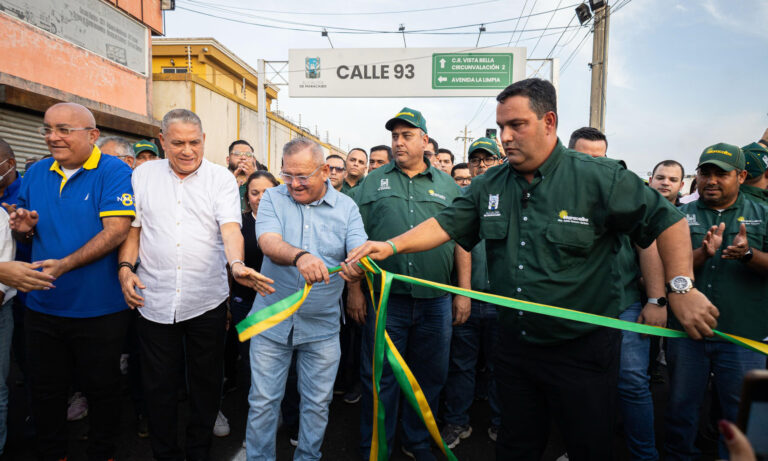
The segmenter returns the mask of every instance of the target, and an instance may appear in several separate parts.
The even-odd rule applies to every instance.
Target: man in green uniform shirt
[[[624,286],[615,255],[620,246],[619,236],[626,233],[642,248],[656,240],[668,279],[672,278],[674,289],[669,295],[673,310],[693,338],[712,335],[711,328],[716,325],[717,309],[698,291],[688,285],[693,274],[690,240],[685,219],[671,204],[615,161],[590,157],[565,148],[557,138],[556,92],[551,83],[538,79],[527,79],[509,86],[497,98],[497,122],[509,165],[502,165],[473,180],[467,191],[436,217],[391,240],[399,254],[424,251],[453,239],[466,249],[485,238],[487,250],[491,293],[618,318]],[[619,331],[501,308],[495,374],[502,414],[502,426],[497,443],[497,460],[538,460],[544,451],[552,418],[560,425],[570,459],[612,459],[611,444],[616,395],[620,336]],[[347,255],[349,263],[367,254],[377,260],[388,258],[394,250],[387,242],[369,242]]]
[[[740,188],[741,192],[749,199],[768,205],[768,173],[768,150],[758,143],[752,143],[742,148],[745,158],[745,167],[747,174],[746,178]]]
[[[421,222],[436,215],[462,193],[451,178],[425,162],[424,153],[428,140],[426,122],[420,111],[404,108],[384,125],[392,132],[392,148],[395,161],[379,168],[369,174],[354,193],[367,233],[373,239],[386,240],[413,228]],[[452,301],[450,296],[439,290],[395,282],[389,298],[386,328],[392,340],[413,371],[431,408],[436,411],[440,393],[446,380],[451,333]],[[421,254],[398,255],[380,264],[385,270],[449,284],[455,259],[460,286],[470,288],[470,254],[447,241]],[[347,311],[352,319],[359,323],[364,323],[361,353],[362,398],[361,403],[361,456],[366,460],[370,452],[373,416],[372,375],[372,358],[375,318],[369,296],[364,296],[358,284],[348,284],[349,292]],[[430,437],[418,415],[407,405],[402,410],[402,446],[405,453],[418,460],[433,460]],[[387,418],[386,433],[389,448],[393,446],[400,397],[399,390],[390,366],[384,365],[379,395]],[[469,298],[458,296],[453,299],[455,324],[464,323],[471,312]],[[375,283],[376,290],[381,284]]]
[[[368,158],[366,151],[361,148],[354,148],[347,153],[346,164],[346,176],[344,180],[341,192],[351,197],[351,191],[360,185],[361,181],[364,179],[367,166]]]
[[[722,331],[760,341],[768,337],[768,312],[765,307],[768,296],[768,221],[768,207],[739,193],[739,186],[747,176],[743,151],[737,146],[721,143],[706,149],[700,157],[696,177],[699,199],[680,208],[686,215],[692,242],[696,284],[720,309],[719,327]],[[666,412],[665,448],[668,460],[696,460],[699,454],[695,446],[700,407],[705,395],[710,373],[714,373],[715,385],[724,419],[734,421],[737,415],[742,379],[747,370],[766,367],[766,359],[764,355],[721,340],[700,342],[686,339],[670,339],[667,349],[667,360],[670,377],[669,401]],[[719,446],[720,458],[727,458],[728,452],[721,439]]]

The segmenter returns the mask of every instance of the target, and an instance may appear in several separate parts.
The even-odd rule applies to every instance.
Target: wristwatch
[[[667,291],[679,294],[683,294],[689,292],[693,287],[693,280],[686,276],[676,276],[669,281],[666,285]]]
[[[754,256],[752,248],[750,247],[740,259],[741,263],[748,263],[753,257]]]
[[[647,301],[649,303],[655,304],[659,306],[660,307],[665,307],[667,304],[667,299],[664,297],[660,297],[658,298],[648,298]]]

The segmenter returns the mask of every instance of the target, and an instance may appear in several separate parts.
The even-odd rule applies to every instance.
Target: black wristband
[[[763,146],[768,146],[768,140],[764,139],[760,139],[760,140],[756,142],[765,145]]]
[[[134,265],[128,262],[123,261],[125,262],[120,262],[118,266],[118,271],[123,267],[127,267],[132,271],[130,272],[135,272],[136,269]]]
[[[296,266],[298,261],[303,255],[308,254],[309,254],[309,252],[305,250],[301,250],[294,258],[292,264],[294,266]]]

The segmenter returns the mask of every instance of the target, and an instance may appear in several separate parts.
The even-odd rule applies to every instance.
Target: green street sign
[[[513,82],[513,53],[433,53],[432,58],[432,89],[504,89]]]

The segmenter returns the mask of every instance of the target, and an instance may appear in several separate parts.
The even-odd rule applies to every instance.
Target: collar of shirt
[[[386,168],[384,171],[385,174],[389,174],[395,170],[402,174],[407,175],[400,167],[396,161],[393,161],[379,168]],[[417,174],[416,176],[428,176],[430,180],[433,180],[434,176],[438,170],[430,164],[424,161],[427,166],[425,170]]]
[[[562,158],[563,153],[566,149],[561,142],[559,138],[557,138],[557,142],[549,156],[544,162],[536,171],[534,174],[535,177],[546,177],[557,168]],[[509,167],[514,174],[521,177],[523,175],[515,169],[512,165],[508,163]]]
[[[738,196],[735,202],[730,206],[722,210],[721,212],[725,212],[734,209],[738,209],[742,207],[744,200],[744,193],[739,192]],[[700,199],[695,202],[697,207],[696,208],[709,210],[716,213],[719,211],[704,204],[702,200]]]
[[[335,189],[329,179],[327,179],[325,185],[326,183],[326,191],[324,195],[319,199],[315,201],[308,204],[298,204],[303,205],[316,206],[320,205],[324,202],[330,206],[335,207],[337,200],[339,196],[340,192]],[[287,188],[275,188],[275,192],[287,196],[291,200],[295,202]]]
[[[185,181],[202,173],[207,167],[207,159],[202,159],[201,163],[197,169],[183,178],[180,178],[175,171],[171,167],[170,161],[166,162],[167,169],[169,173],[173,176],[175,180]]]
[[[11,204],[16,204],[14,203],[10,203],[9,198],[15,202],[17,196],[21,185],[22,178],[17,171],[16,175],[17,175],[16,179],[6,188],[2,196],[0,196],[0,202],[7,202]]]
[[[97,168],[99,164],[101,155],[101,151],[98,147],[94,145],[91,153],[89,157],[82,166],[83,169],[88,170],[92,170]],[[58,161],[54,160],[55,161],[51,164],[50,171],[55,171],[63,177],[65,176]]]

